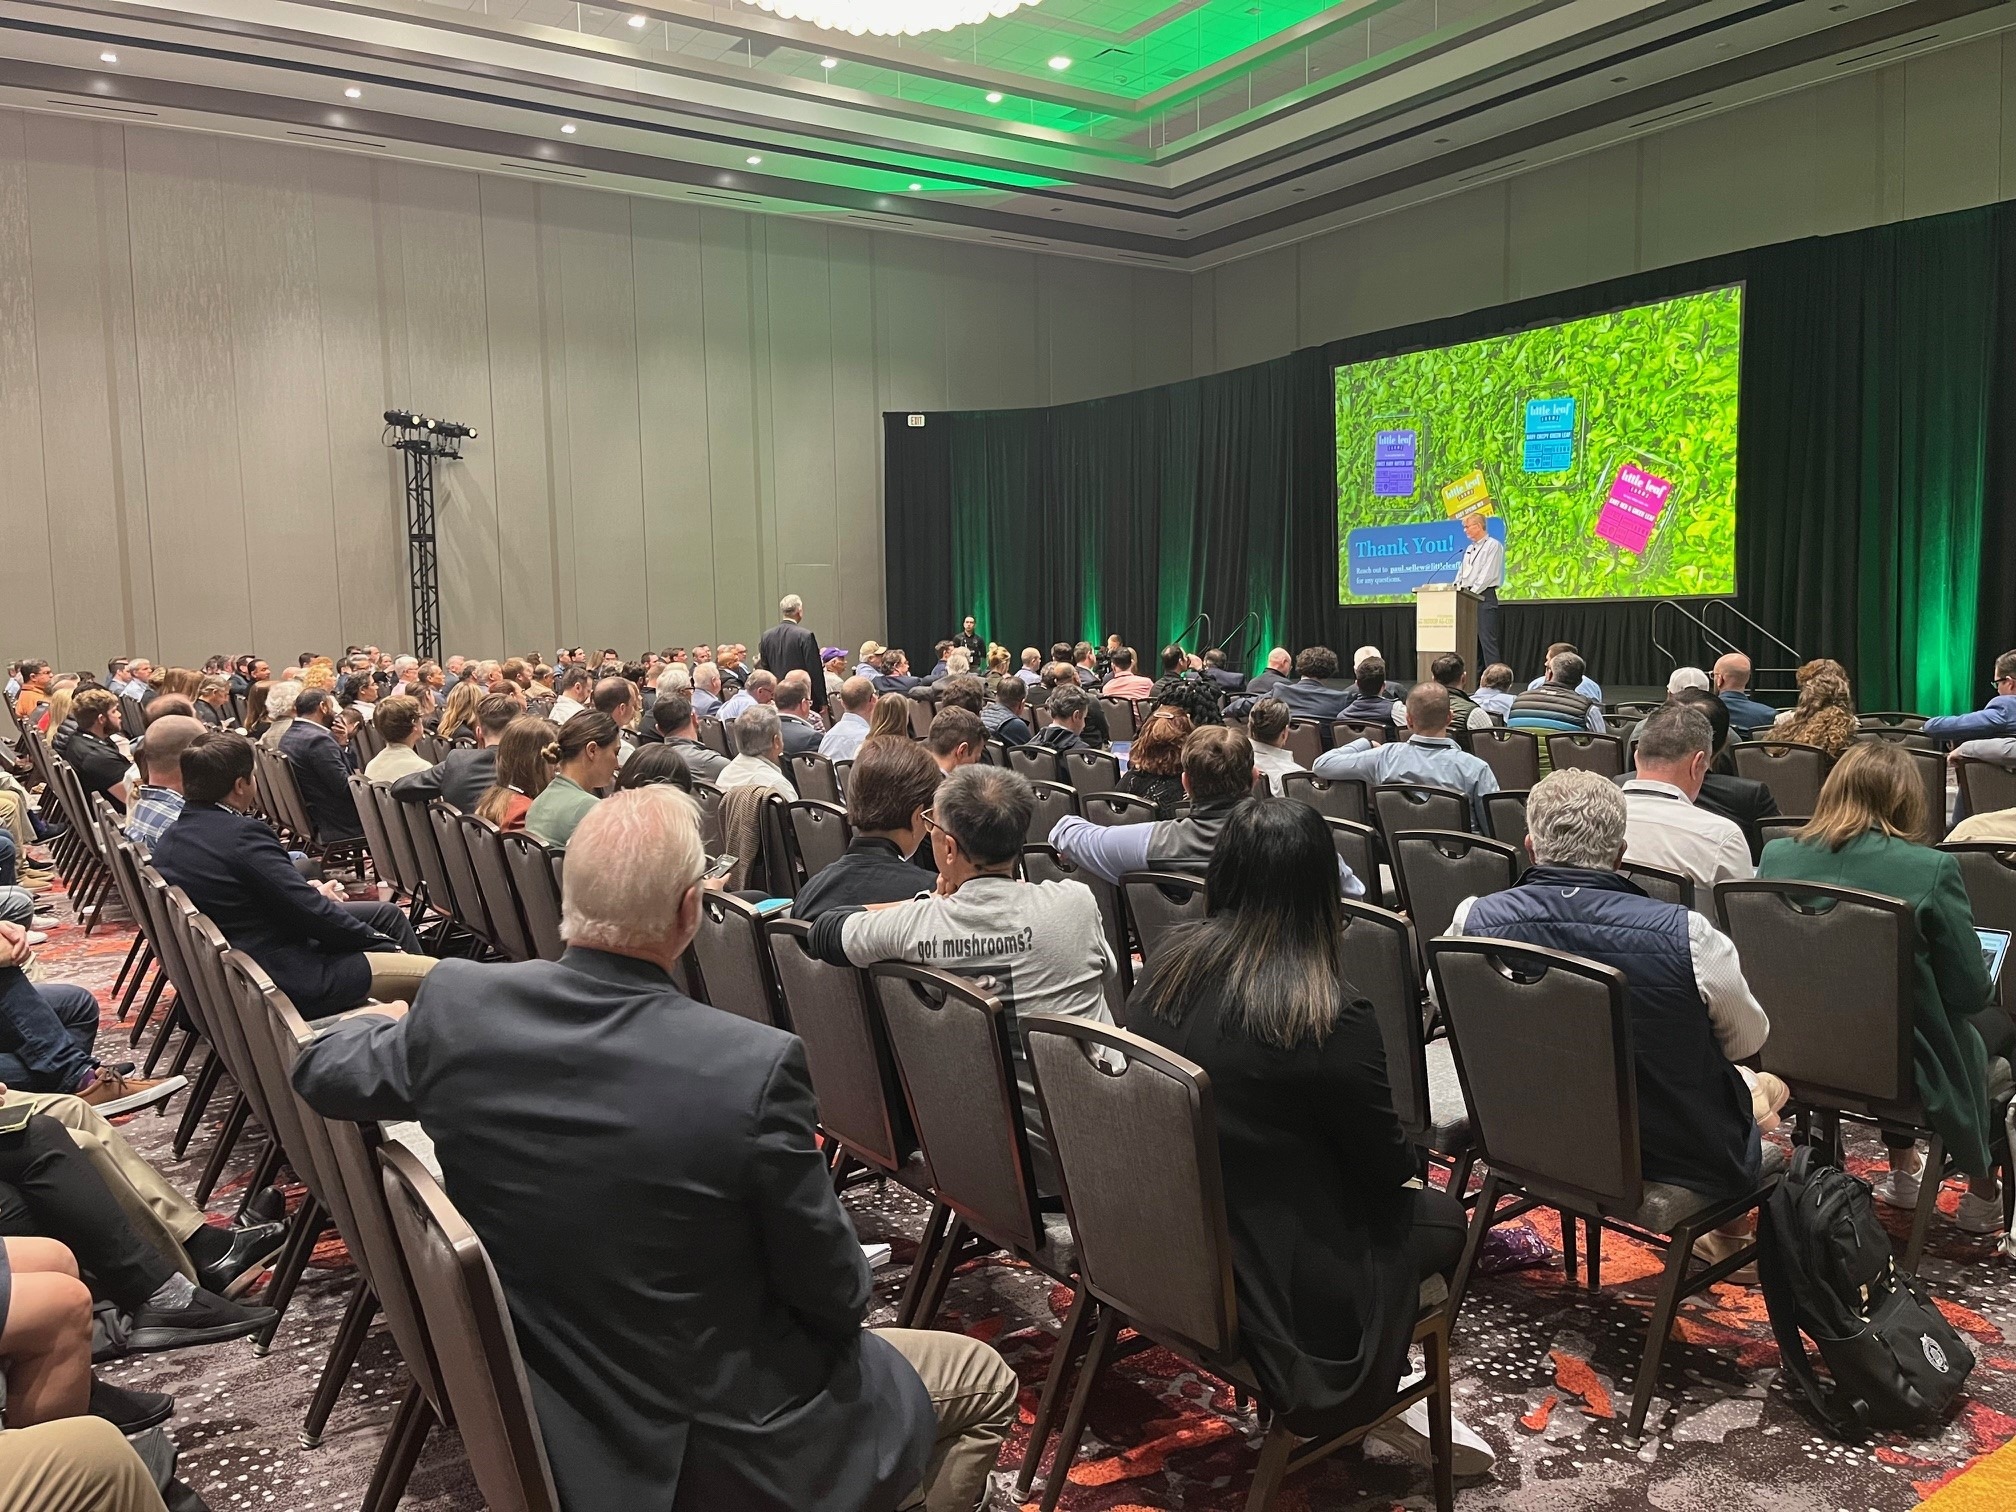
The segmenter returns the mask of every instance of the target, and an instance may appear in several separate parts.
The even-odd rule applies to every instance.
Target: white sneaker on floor
[[[1873,1185],[1873,1194],[1876,1201],[1890,1207],[1907,1211],[1915,1209],[1920,1198],[1921,1186],[1920,1175],[1894,1169]]]
[[[25,942],[28,947],[35,947],[46,943],[48,937],[46,933],[35,929],[31,929],[25,932]]]
[[[1989,1198],[1979,1197],[1970,1190],[1961,1197],[1955,1216],[1956,1225],[1965,1232],[1980,1235],[1991,1235],[2003,1229],[2003,1203],[2001,1197]]]
[[[1416,1403],[1399,1416],[1383,1424],[1367,1435],[1367,1439],[1385,1445],[1425,1468],[1432,1466],[1432,1446],[1429,1429],[1428,1405],[1425,1401]],[[1495,1453],[1481,1437],[1452,1414],[1453,1475],[1460,1477],[1473,1477],[1489,1473],[1495,1462]],[[1402,1384],[1403,1391],[1413,1384],[1411,1380]]]

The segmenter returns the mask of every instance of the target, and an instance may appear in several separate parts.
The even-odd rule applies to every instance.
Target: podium
[[[1462,657],[1471,679],[1479,675],[1477,629],[1480,598],[1476,593],[1449,585],[1427,585],[1415,589],[1416,613],[1417,681],[1433,681],[1429,666],[1437,656],[1452,652]]]

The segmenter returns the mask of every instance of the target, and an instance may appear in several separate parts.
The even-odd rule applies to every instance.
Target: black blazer
[[[1723,774],[1712,770],[1706,774],[1695,806],[1725,816],[1738,824],[1749,847],[1753,863],[1760,859],[1764,842],[1757,824],[1760,820],[1779,816],[1780,812],[1768,787],[1761,781]]]
[[[359,1006],[368,996],[370,974],[363,952],[395,950],[399,947],[306,883],[271,830],[261,821],[217,805],[190,805],[156,844],[152,863],[168,882],[181,887],[231,944],[256,960],[306,1018]]]
[[[495,747],[472,748],[464,747],[450,750],[442,761],[428,770],[397,779],[391,786],[390,793],[401,802],[425,804],[437,797],[444,798],[462,813],[474,813],[483,795],[494,784],[496,760]]]
[[[345,1119],[419,1119],[433,1140],[450,1196],[484,1242],[509,1302],[561,1501],[574,1512],[847,1512],[891,1509],[920,1482],[937,1423],[918,1376],[885,1340],[860,1328],[871,1299],[870,1270],[816,1145],[816,1110],[801,1042],[789,1034],[685,999],[658,967],[627,957],[571,947],[559,961],[496,965],[442,961],[400,1021],[365,1015],[327,1032],[301,1053],[293,1083],[320,1112]]]
[[[784,754],[790,755],[817,752],[823,736],[819,728],[799,715],[779,714],[779,722]]]
[[[313,720],[296,718],[280,738],[279,751],[290,759],[303,801],[323,843],[361,838],[364,832],[347,782],[349,774],[343,751],[331,733]]]
[[[819,657],[820,645],[814,633],[800,625],[787,620],[775,625],[760,637],[758,650],[763,666],[781,680],[792,670],[805,670],[815,691],[824,691],[823,666]]]

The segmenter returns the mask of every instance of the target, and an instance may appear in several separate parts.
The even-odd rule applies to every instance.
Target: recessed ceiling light
[[[921,183],[917,182],[911,182],[908,186],[909,191],[914,192],[920,192],[923,187]]]
[[[827,57],[820,59],[819,65],[822,69],[831,70],[838,66],[838,62],[837,58]]]
[[[1003,94],[998,91],[990,91],[985,96],[986,102],[990,104],[998,104],[1002,102],[1004,98]]]
[[[349,99],[355,100],[360,99],[362,93],[361,89],[355,86],[351,86],[344,89],[344,96]]]
[[[752,166],[760,165],[764,159],[757,155],[751,155],[746,158],[746,163]]]
[[[648,18],[640,14],[634,14],[628,17],[627,24],[634,29],[640,29],[648,25]]]
[[[117,54],[111,51],[105,51],[100,53],[100,61],[107,64],[117,64],[119,60]]]
[[[1072,59],[1063,55],[1052,56],[1048,61],[1049,68],[1056,71],[1062,71],[1068,69],[1072,63]]]
[[[560,129],[563,134],[575,134],[578,129],[576,124],[572,122],[566,122],[561,125]]]

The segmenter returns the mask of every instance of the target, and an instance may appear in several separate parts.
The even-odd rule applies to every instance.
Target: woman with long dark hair
[[[1225,824],[1207,871],[1208,917],[1173,933],[1128,1004],[1127,1028],[1203,1066],[1213,1089],[1243,1347],[1268,1395],[1297,1434],[1326,1436],[1374,1418],[1396,1390],[1408,1352],[1423,1279],[1453,1272],[1464,1238],[1464,1212],[1453,1196],[1419,1185],[1421,1161],[1393,1111],[1383,1043],[1374,1012],[1345,975],[1337,857],[1325,819],[1306,803],[1265,797],[1242,800]],[[1418,1409],[1379,1435],[1416,1458],[1425,1456],[1426,1411]],[[1478,1473],[1490,1464],[1488,1447],[1458,1426],[1457,1472]]]

